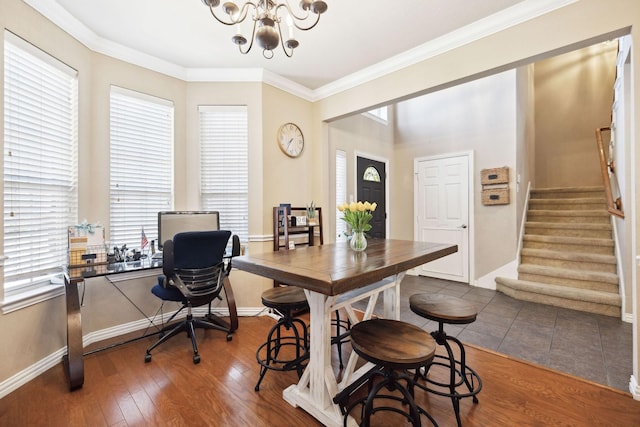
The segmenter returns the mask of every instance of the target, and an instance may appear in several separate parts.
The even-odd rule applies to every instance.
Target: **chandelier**
[[[299,11],[292,10],[288,1],[282,2],[267,0],[247,1],[240,7],[234,2],[226,2],[222,4],[221,10],[226,17],[220,18],[215,10],[220,4],[220,0],[201,0],[209,8],[211,13],[216,20],[225,25],[236,26],[236,33],[231,40],[238,46],[241,53],[246,55],[253,46],[254,40],[263,50],[263,56],[268,59],[274,56],[273,50],[280,44],[286,56],[291,58],[294,49],[300,44],[294,37],[294,27],[305,32],[315,27],[319,21],[320,15],[327,10],[327,5],[324,1],[310,0],[300,0]],[[245,47],[248,41],[241,31],[241,24],[249,15],[250,10],[253,23],[249,45]],[[288,38],[284,40],[281,27],[284,17],[288,30]]]

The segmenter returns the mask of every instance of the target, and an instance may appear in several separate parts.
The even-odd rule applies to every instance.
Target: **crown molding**
[[[378,78],[468,44],[558,9],[574,3],[579,0],[527,0],[482,19],[416,47],[323,86],[314,91],[315,100],[319,100],[355,87],[361,84]]]
[[[414,48],[313,90],[265,69],[257,68],[244,69],[208,68],[186,68],[113,42],[99,36],[70,14],[56,2],[48,0],[24,0],[26,3],[91,50],[126,62],[186,81],[211,82],[263,82],[311,102],[317,101],[386,75],[486,37],[579,1],[580,0],[527,0]]]
[[[263,69],[259,68],[190,68],[185,70],[185,74],[183,80],[190,82],[262,82],[263,78]]]

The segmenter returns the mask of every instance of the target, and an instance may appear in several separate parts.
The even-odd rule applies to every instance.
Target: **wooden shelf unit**
[[[301,245],[312,246],[316,244],[323,245],[322,208],[316,207],[315,225],[308,225],[292,226],[288,216],[285,221],[283,211],[287,208],[279,207],[273,207],[273,247],[274,251],[278,251],[282,249],[288,250],[290,241],[294,241],[295,245]],[[300,217],[305,216],[307,211],[305,207],[290,207],[290,216]],[[316,237],[316,229],[318,233]]]

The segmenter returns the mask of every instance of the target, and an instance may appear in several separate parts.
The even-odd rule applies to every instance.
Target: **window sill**
[[[50,285],[40,286],[35,289],[17,293],[8,297],[6,296],[1,303],[2,313],[7,314],[45,301],[65,294],[64,284],[48,284]]]

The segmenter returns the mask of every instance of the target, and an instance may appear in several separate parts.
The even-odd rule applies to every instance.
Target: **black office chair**
[[[150,362],[152,350],[175,335],[185,331],[190,338],[193,349],[193,363],[197,365],[200,361],[195,334],[195,328],[215,329],[227,332],[227,341],[232,340],[232,333],[236,325],[231,325],[218,317],[211,312],[211,304],[214,299],[219,298],[224,287],[224,283],[231,269],[231,257],[238,255],[240,250],[239,240],[237,236],[233,235],[233,248],[231,256],[225,258],[225,249],[231,235],[231,231],[181,232],[163,244],[163,276],[158,277],[158,283],[150,291],[163,301],[182,302],[182,307],[174,313],[160,333],[161,338],[147,349],[144,362]],[[192,307],[205,305],[209,306],[207,315],[202,318],[193,318]],[[169,324],[185,307],[187,311],[186,318],[177,324]]]

